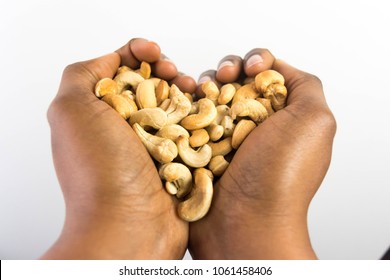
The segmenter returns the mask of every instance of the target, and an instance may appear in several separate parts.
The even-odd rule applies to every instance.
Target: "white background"
[[[390,245],[390,162],[389,107],[390,103],[389,76],[390,55],[389,30],[390,23],[386,1],[209,1],[88,1],[74,0],[54,1],[0,0],[0,231],[0,259],[37,259],[57,238],[64,220],[64,204],[52,163],[50,141],[50,133],[46,118],[46,111],[57,90],[63,69],[67,64],[96,57],[115,50],[134,37],[142,37],[158,42],[164,53],[174,60],[180,70],[197,78],[202,71],[216,67],[219,59],[228,54],[243,55],[255,46],[269,48],[274,55],[297,67],[319,76],[323,83],[328,102],[337,119],[338,127],[330,169],[310,208],[309,225],[313,246],[320,259],[379,259]]]

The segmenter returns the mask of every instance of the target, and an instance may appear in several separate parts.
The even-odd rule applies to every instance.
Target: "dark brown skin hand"
[[[206,71],[201,77],[200,81],[205,81],[205,77],[225,83],[234,81],[245,76],[253,76],[260,72],[271,68],[281,73],[285,78],[289,95],[286,107],[274,114],[252,132],[239,148],[226,172],[214,187],[215,193],[210,211],[204,219],[190,224],[189,250],[194,259],[315,259],[316,257],[310,242],[307,226],[307,213],[309,205],[324,177],[330,164],[333,140],[336,128],[335,120],[325,100],[320,80],[314,76],[296,69],[282,61],[276,60],[267,49],[254,49],[248,53],[243,60],[236,56],[225,57],[221,62],[218,71]]]
[[[113,77],[118,67],[123,64],[137,69],[141,61],[152,63],[154,75],[169,80],[175,79],[183,91],[193,92],[197,85],[192,78],[179,75],[174,64],[163,57],[157,44],[143,39],[134,39],[115,52],[99,58],[70,65],[64,71],[59,91],[47,112],[52,134],[52,148],[55,167],[63,193],[66,205],[66,218],[63,230],[58,240],[42,257],[49,259],[181,259],[187,247],[188,237],[188,224],[179,219],[176,213],[176,202],[164,189],[152,159],[127,122],[107,104],[95,97],[94,88],[97,81],[105,77]]]

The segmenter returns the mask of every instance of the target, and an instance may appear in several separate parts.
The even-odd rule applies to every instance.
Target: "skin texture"
[[[62,232],[56,243],[43,255],[42,259],[181,259],[188,247],[194,259],[311,259],[316,257],[310,243],[306,221],[309,204],[320,185],[330,164],[332,145],[336,126],[334,118],[325,101],[320,80],[316,77],[298,70],[273,57],[267,49],[253,49],[243,58],[232,55],[221,60],[218,70],[210,70],[203,73],[219,84],[243,79],[261,71],[272,68],[284,75],[289,94],[286,108],[274,114],[250,134],[242,144],[225,173],[214,187],[214,196],[210,212],[201,220],[189,225],[178,217],[176,212],[177,200],[164,190],[156,168],[150,156],[130,126],[109,106],[94,96],[93,90],[97,81],[105,77],[112,78],[120,65],[138,68],[142,60],[151,63],[153,75],[174,82],[183,91],[202,95],[201,84],[197,85],[193,79],[179,72],[174,64],[165,57],[156,43],[138,38],[130,41],[115,52],[99,58],[69,65],[64,71],[59,91],[48,110],[48,118],[51,130],[53,159],[66,204],[66,218]],[[261,61],[253,65],[252,55],[260,55]]]
[[[336,122],[326,103],[320,80],[314,76],[296,69],[282,61],[276,59],[265,49],[254,49],[245,57],[243,70],[245,75],[272,68],[284,75],[289,94],[286,108],[274,114],[251,133],[242,144],[225,173],[214,187],[215,193],[210,211],[206,217],[199,221],[191,224],[189,248],[193,259],[315,259],[316,256],[311,246],[307,226],[307,213],[309,205],[324,177],[330,164],[333,139],[335,134]],[[253,53],[263,56],[263,62],[249,67],[245,67],[245,62]],[[225,73],[224,81],[233,82],[236,75],[230,75],[231,71]]]
[[[51,130],[53,158],[57,174],[63,193],[66,205],[66,220],[61,235],[55,244],[41,258],[68,259],[181,259],[187,247],[188,231],[188,224],[179,219],[176,213],[176,201],[163,188],[158,173],[150,156],[127,122],[106,104],[95,97],[93,92],[95,83],[103,77],[113,77],[120,64],[137,67],[143,59],[151,64],[161,63],[154,74],[160,76],[166,67],[170,72],[170,77],[177,78],[177,68],[170,62],[160,62],[161,53],[157,44],[141,39],[134,39],[116,52],[99,58],[69,65],[64,71],[59,90],[48,111],[48,118]]]

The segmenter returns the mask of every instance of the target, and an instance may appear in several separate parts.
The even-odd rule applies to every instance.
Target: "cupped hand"
[[[203,73],[200,78],[200,82],[210,79],[220,83],[232,82],[247,76],[251,77],[262,71],[273,68],[284,76],[289,94],[286,107],[272,115],[249,135],[238,149],[227,170],[214,187],[215,192],[210,212],[201,220],[190,225],[190,234],[189,249],[194,259],[306,259],[317,258],[311,246],[307,228],[307,213],[309,205],[324,177],[330,164],[332,146],[336,125],[334,118],[326,103],[321,83],[317,77],[296,69],[282,61],[275,59],[269,51],[264,49],[253,49],[242,59],[237,56],[228,56],[221,60],[217,71],[210,70]]]
[[[61,236],[42,258],[98,259],[102,258],[113,259],[169,259],[182,258],[187,247],[188,231],[188,224],[179,219],[176,213],[175,199],[168,195],[162,186],[158,173],[150,156],[129,125],[118,113],[94,95],[94,87],[97,81],[105,77],[113,77],[119,65],[126,65],[136,69],[142,60],[151,63],[154,75],[169,80],[174,80],[184,91],[194,91],[196,84],[193,79],[179,74],[174,64],[163,56],[158,45],[143,39],[134,39],[115,52],[99,58],[70,65],[64,71],[59,91],[47,112],[51,130],[53,157],[57,174],[64,196],[66,207],[66,220]]]

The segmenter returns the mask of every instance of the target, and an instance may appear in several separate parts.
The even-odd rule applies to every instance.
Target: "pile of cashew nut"
[[[208,81],[201,85],[206,97],[194,101],[192,95],[183,92],[174,84],[170,85],[164,80],[151,76],[151,68],[148,63],[142,62],[139,69],[133,70],[125,66],[119,68],[114,78],[103,78],[96,84],[95,91],[96,96],[114,108],[131,126],[155,161],[160,176],[168,193],[177,197],[180,201],[178,205],[178,214],[183,220],[191,222],[199,220],[206,215],[210,207],[213,195],[213,181],[222,175],[229,165],[229,159],[253,129],[264,121],[275,112],[285,107],[287,94],[283,76],[274,70],[269,70],[259,73],[256,77],[245,80],[243,84],[233,83],[225,84],[219,89],[214,82]]]

